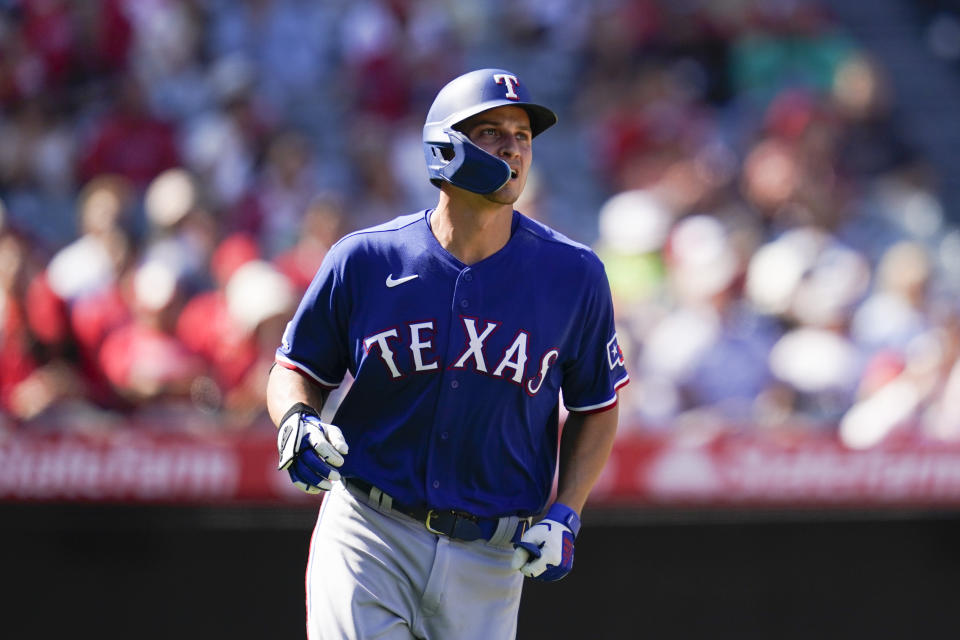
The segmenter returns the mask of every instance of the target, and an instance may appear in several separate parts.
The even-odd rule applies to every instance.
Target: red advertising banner
[[[189,503],[223,503],[246,502],[283,503],[301,502],[312,498],[293,487],[285,473],[277,472],[275,436],[268,431],[242,434],[164,433],[133,428],[104,435],[48,434],[19,434],[0,440],[0,500],[29,501],[158,502]]]
[[[620,437],[590,500],[597,506],[634,505],[638,506],[839,507],[871,508],[891,506],[960,508],[960,445],[901,443],[865,450],[848,450],[831,436],[810,434],[788,440],[728,434],[693,442],[667,434],[639,434]],[[292,487],[285,473],[277,471],[274,435],[268,430],[242,433],[166,432],[132,428],[101,435],[14,432],[0,435],[0,501],[27,501],[308,504],[318,499]]]
[[[784,441],[753,435],[724,434],[706,441],[690,442],[664,435],[639,435],[620,439],[591,499],[598,503],[626,503],[650,505],[705,506],[823,507],[834,506],[874,508],[887,506],[960,508],[960,444],[901,442],[864,450],[848,449],[832,436],[812,434]]]

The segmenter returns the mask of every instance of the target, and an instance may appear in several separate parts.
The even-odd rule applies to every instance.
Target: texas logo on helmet
[[[505,97],[514,100],[519,100],[519,95],[515,92],[514,88],[519,82],[518,78],[513,74],[493,74],[494,81],[498,84],[504,84],[506,87]]]

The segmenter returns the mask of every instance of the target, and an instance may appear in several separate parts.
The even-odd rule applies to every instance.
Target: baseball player
[[[307,626],[309,638],[469,639],[514,638],[523,577],[556,581],[571,571],[582,508],[611,450],[617,425],[617,389],[629,381],[616,337],[610,291],[602,264],[592,251],[512,209],[530,172],[533,138],[557,122],[553,111],[532,102],[525,81],[505,69],[482,69],[457,77],[439,91],[427,117],[422,136],[428,174],[441,193],[435,207],[345,236],[329,251],[284,334],[268,384],[267,405],[278,430],[279,465],[304,492],[327,492],[313,533],[307,569]],[[340,384],[348,370],[355,380],[328,425],[318,415],[328,392]],[[561,437],[558,421],[561,395],[569,414]],[[556,498],[550,502],[557,468]]]

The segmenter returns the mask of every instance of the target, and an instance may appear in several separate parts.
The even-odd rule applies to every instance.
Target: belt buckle
[[[515,544],[519,543],[525,533],[530,527],[531,523],[529,518],[520,518],[517,526],[514,531],[511,541]]]
[[[473,541],[484,537],[477,517],[470,514],[454,510],[439,510],[430,509],[424,523],[427,530],[431,533],[465,541]],[[435,528],[432,524],[433,518],[442,516],[451,516],[449,530],[442,530]]]
[[[427,513],[425,524],[426,529],[431,533],[437,535],[447,535],[445,532],[434,529],[431,525],[431,521],[433,517],[437,515],[436,510],[430,509]]]

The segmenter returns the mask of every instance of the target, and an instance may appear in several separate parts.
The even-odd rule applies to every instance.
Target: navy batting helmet
[[[488,153],[471,142],[468,137],[453,128],[468,118],[492,108],[509,105],[522,107],[528,112],[534,137],[557,122],[557,115],[548,108],[531,102],[529,91],[516,75],[506,70],[490,68],[473,71],[456,78],[443,87],[437,95],[428,113],[423,131],[423,145],[430,181],[437,186],[444,181],[472,192],[484,194],[498,191],[509,179],[512,171],[506,162]]]

